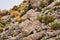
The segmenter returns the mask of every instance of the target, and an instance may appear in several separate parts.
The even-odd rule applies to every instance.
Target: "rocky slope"
[[[0,40],[60,40],[60,0],[24,0],[23,3],[22,3],[18,6],[15,5],[12,9],[8,10],[1,10],[0,13]]]

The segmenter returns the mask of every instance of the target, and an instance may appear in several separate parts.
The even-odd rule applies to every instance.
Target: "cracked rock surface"
[[[0,13],[0,40],[60,40],[60,0],[25,0],[18,6],[15,5],[15,7],[14,5],[12,9],[8,10],[1,10]]]

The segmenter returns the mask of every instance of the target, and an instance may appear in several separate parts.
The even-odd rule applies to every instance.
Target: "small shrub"
[[[15,31],[13,34],[13,36],[14,38],[17,34]]]
[[[7,21],[10,22],[11,22],[11,21],[10,17]]]
[[[51,23],[50,27],[52,28],[50,29],[58,30],[56,29],[60,29],[60,23]]]
[[[27,19],[23,19],[19,16],[18,16],[14,18],[14,21],[17,22],[22,22],[26,20]]]
[[[18,6],[15,5],[12,9],[12,10],[17,11],[18,10]]]
[[[0,12],[0,16],[3,16],[7,14],[9,12],[7,10],[3,10]]]
[[[18,8],[18,13],[19,11],[21,15],[19,16],[23,16],[29,9],[28,10],[29,5],[25,3],[21,4]]]
[[[46,16],[39,16],[38,18],[40,22],[47,24],[52,22],[56,19],[55,18],[54,16],[50,16],[44,15]]]
[[[54,6],[56,6],[60,5],[60,2],[56,2]]]
[[[0,30],[2,33],[4,25],[1,23],[0,24]]]
[[[41,7],[44,7],[48,5],[49,4],[45,1],[41,1],[40,4]]]
[[[1,22],[0,25],[0,27],[3,27],[4,26]]]
[[[0,31],[2,32],[3,31],[3,27],[0,27]]]
[[[49,40],[46,38],[42,38],[42,40]]]

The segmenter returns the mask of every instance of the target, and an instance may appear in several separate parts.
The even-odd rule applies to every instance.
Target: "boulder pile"
[[[60,0],[25,0],[18,6],[14,5],[16,6],[12,6],[14,7],[9,10],[5,10],[7,9],[3,10],[0,10],[0,40],[60,40]]]

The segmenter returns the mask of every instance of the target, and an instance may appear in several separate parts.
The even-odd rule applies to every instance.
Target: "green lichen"
[[[43,16],[39,16],[38,19],[40,22],[47,24],[52,22],[56,19],[55,18],[54,16],[49,16],[45,15]]]
[[[60,29],[60,23],[51,23],[50,27],[52,28],[50,29],[58,30],[56,29]]]

